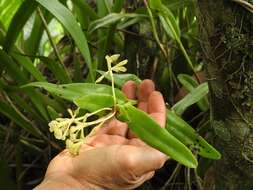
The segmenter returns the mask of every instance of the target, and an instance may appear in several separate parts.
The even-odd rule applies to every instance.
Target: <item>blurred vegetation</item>
[[[93,82],[98,74],[97,70],[104,70],[106,66],[104,59],[105,55],[119,53],[123,57],[129,60],[128,72],[136,75],[142,79],[148,78],[154,80],[158,88],[163,94],[169,106],[175,105],[176,97],[181,87],[181,82],[177,79],[178,74],[198,75],[202,70],[203,61],[198,38],[198,25],[196,17],[196,0],[163,0],[161,6],[160,1],[134,0],[85,0],[0,0],[0,113],[0,186],[6,189],[30,189],[38,184],[42,179],[49,161],[65,146],[53,138],[48,129],[48,123],[55,114],[62,115],[67,115],[66,111],[71,105],[55,96],[50,95],[45,91],[32,88],[21,88],[21,86],[34,81],[49,82],[60,84],[75,82]],[[200,166],[198,172],[178,165],[172,161],[168,161],[152,180],[143,185],[140,189],[182,189],[201,188],[201,179],[212,162],[206,160],[200,160]],[[185,119],[199,130],[201,134],[208,134],[209,118],[207,111],[202,111],[193,105],[184,115]]]

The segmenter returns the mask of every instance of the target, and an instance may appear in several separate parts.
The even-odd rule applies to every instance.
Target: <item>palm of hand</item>
[[[128,130],[127,124],[121,122],[115,119],[112,119],[101,129],[93,136],[88,139],[86,144],[82,146],[78,156],[73,156],[66,150],[65,150],[54,158],[49,165],[47,172],[46,177],[55,176],[60,173],[61,176],[70,176],[83,187],[90,189],[132,189],[140,185],[154,175],[154,170],[160,168],[166,160],[166,156],[158,151],[148,146],[134,135],[131,131]],[[165,106],[163,98],[161,94],[154,90],[154,84],[149,80],[145,80],[140,84],[138,98],[138,108],[149,113],[163,128],[165,124]],[[129,99],[136,99],[137,85],[133,82],[129,82],[124,85],[123,91]]]

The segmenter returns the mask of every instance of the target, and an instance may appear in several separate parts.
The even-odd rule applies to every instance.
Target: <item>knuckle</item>
[[[95,136],[94,136],[90,138],[87,142],[88,144],[92,145],[96,145],[100,143],[108,140],[108,136],[105,134],[100,134]]]
[[[162,153],[159,152],[157,155],[157,158],[155,163],[154,163],[156,168],[158,169],[162,168],[166,160],[166,156]]]
[[[122,169],[128,173],[132,173],[133,170],[137,167],[136,162],[136,160],[134,156],[132,155],[134,154],[121,154],[121,152],[118,156],[119,160],[118,160],[120,165]],[[125,156],[122,156],[123,155]]]
[[[97,135],[96,139],[99,140],[104,140],[108,139],[108,135],[106,134],[101,134]]]
[[[132,138],[130,142],[128,143],[131,145],[141,146],[145,146],[146,144],[141,140],[137,138]]]
[[[127,170],[125,171],[133,171],[136,167],[136,162],[134,156],[130,155],[126,156],[123,160],[125,169]]]

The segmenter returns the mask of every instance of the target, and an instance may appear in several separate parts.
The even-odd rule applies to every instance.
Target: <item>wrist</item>
[[[47,175],[44,179],[41,184],[34,188],[36,189],[33,190],[46,190],[55,189],[74,190],[103,190],[103,189],[98,187],[83,180],[82,179],[82,183],[81,183],[77,180],[71,176],[67,175],[57,174],[50,174],[52,175]]]

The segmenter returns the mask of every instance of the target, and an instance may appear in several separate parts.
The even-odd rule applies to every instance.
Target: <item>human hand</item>
[[[56,189],[60,188],[69,189],[93,189],[97,190],[104,189],[133,189],[139,186],[154,175],[154,171],[163,165],[167,158],[164,154],[148,146],[134,135],[128,128],[126,123],[123,123],[115,119],[113,119],[106,123],[104,127],[97,131],[95,135],[87,139],[87,143],[82,146],[78,156],[72,156],[66,149],[58,155],[51,161],[47,170],[45,178],[41,185],[36,188],[39,189]],[[158,122],[163,128],[165,125],[165,115],[166,113],[165,104],[162,96],[159,92],[155,91],[154,83],[149,80],[145,80],[140,84],[137,95],[137,87],[134,82],[130,81],[125,84],[122,89],[128,98],[138,100],[138,108],[146,112]]]

